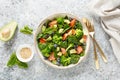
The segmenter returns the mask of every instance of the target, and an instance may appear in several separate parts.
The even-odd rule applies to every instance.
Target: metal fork
[[[94,37],[95,32],[93,24],[86,18],[83,18],[82,20],[83,22],[86,26],[88,28],[89,34],[93,42],[94,52],[94,57],[95,61],[96,69],[99,69],[99,63],[97,54],[96,50],[96,46],[97,47],[104,62],[106,63],[107,61],[107,59],[105,55],[104,54],[104,53],[97,42]]]

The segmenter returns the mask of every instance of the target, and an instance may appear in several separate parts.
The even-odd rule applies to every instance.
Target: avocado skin
[[[0,29],[0,34],[1,34],[4,29],[9,28],[10,28],[11,32],[10,31],[10,36],[8,38],[4,38],[1,36],[0,36],[0,40],[5,41],[5,42],[10,40],[11,38],[12,40],[12,36],[13,37],[16,30],[18,26],[17,22],[13,21],[10,22],[2,27]]]

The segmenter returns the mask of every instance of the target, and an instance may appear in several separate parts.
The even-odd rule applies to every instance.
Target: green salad
[[[85,52],[86,43],[87,35],[84,34],[82,25],[79,21],[74,18],[71,18],[66,16],[64,17],[58,17],[45,23],[42,27],[41,32],[37,35],[37,39],[38,45],[39,48],[46,60],[50,61],[51,62],[56,65],[61,66],[67,66],[71,64],[76,64],[80,59],[80,57],[84,56]]]

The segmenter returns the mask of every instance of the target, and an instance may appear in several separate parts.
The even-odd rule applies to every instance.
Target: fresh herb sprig
[[[9,67],[13,67],[14,65],[18,65],[18,67],[23,68],[28,68],[28,64],[20,61],[17,59],[15,52],[13,52],[10,57],[9,61],[7,63],[8,68]]]
[[[33,30],[34,29],[29,28],[27,24],[26,26],[23,27],[25,28],[20,29],[20,32],[24,34],[32,34]]]

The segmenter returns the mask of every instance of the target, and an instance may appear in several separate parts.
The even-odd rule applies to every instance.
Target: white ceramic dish
[[[72,18],[76,18],[79,22],[80,21],[83,27],[83,29],[85,32],[85,34],[89,34],[88,33],[88,31],[86,27],[79,18],[71,14],[65,13],[57,13],[59,14],[54,14],[46,18],[42,21],[38,27],[36,32],[34,36],[35,47],[37,51],[37,52],[42,60],[44,62],[50,66],[55,67],[53,68],[64,69],[76,66],[77,65],[82,61],[83,61],[83,58],[84,60],[86,56],[87,56],[90,44],[90,39],[89,35],[87,35],[87,40],[86,44],[85,55],[79,59],[81,60],[77,61],[79,62],[75,64],[71,64],[67,66],[59,66],[55,65],[47,60],[44,59],[44,57],[38,47],[37,41],[37,37],[38,33],[42,32],[41,31],[41,27],[42,27],[44,23],[46,23],[47,20],[52,20],[57,17],[61,17],[62,15],[62,17],[67,16]]]
[[[28,62],[32,59],[34,54],[33,47],[31,45],[27,44],[22,44],[24,45],[20,45],[17,50],[16,53],[17,58],[22,62]],[[32,53],[30,57],[26,59],[23,59],[20,54],[20,50],[23,48],[30,48],[30,49]]]

